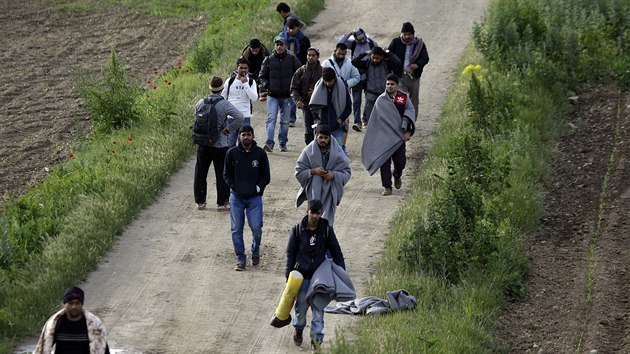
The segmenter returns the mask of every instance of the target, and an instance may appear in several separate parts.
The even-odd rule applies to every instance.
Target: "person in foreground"
[[[361,151],[361,161],[368,172],[371,176],[380,168],[381,181],[384,188],[382,195],[387,196],[392,194],[392,175],[391,166],[392,160],[394,167],[394,185],[396,189],[400,189],[402,184],[401,176],[406,164],[406,143],[415,132],[415,112],[408,96],[405,92],[399,90],[399,78],[393,74],[389,74],[386,80],[386,91],[377,98],[370,119],[370,128],[366,132]]]
[[[263,203],[262,198],[265,188],[270,183],[270,170],[268,158],[266,152],[255,143],[254,136],[254,129],[248,125],[243,125],[239,131],[239,141],[237,145],[229,150],[226,155],[223,178],[231,190],[230,203],[231,229],[233,246],[237,260],[235,271],[244,271],[246,266],[246,259],[243,235],[245,216],[252,231],[252,265],[257,266],[260,261],[260,245],[262,236],[263,218]]]
[[[84,296],[83,290],[77,287],[70,287],[65,290],[62,300],[63,308],[49,318],[43,328],[35,350],[33,354],[51,354],[54,350],[54,354],[109,354],[106,330],[104,325],[100,318],[83,308]]]
[[[293,226],[290,234],[286,253],[287,257],[285,271],[286,280],[293,269],[299,271],[304,277],[294,305],[294,315],[292,324],[294,328],[293,340],[296,346],[301,346],[303,339],[303,331],[306,325],[306,316],[309,307],[311,307],[312,317],[310,331],[311,345],[313,349],[318,349],[323,341],[324,315],[324,309],[310,306],[306,298],[313,275],[319,266],[325,261],[327,251],[331,255],[334,263],[345,270],[345,263],[343,254],[333,228],[329,225],[327,220],[321,217],[322,211],[322,202],[316,199],[308,201],[307,214],[300,223]]]

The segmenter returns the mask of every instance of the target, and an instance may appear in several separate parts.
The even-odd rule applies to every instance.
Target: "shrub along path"
[[[511,352],[567,353],[571,352],[584,353],[593,350],[602,353],[630,353],[630,224],[628,218],[630,207],[630,148],[628,144],[630,133],[630,94],[618,94],[612,86],[595,86],[584,90],[573,112],[565,117],[567,131],[558,142],[547,189],[546,210],[540,230],[532,236],[528,253],[532,263],[532,274],[528,297],[511,305],[500,320],[499,332]]]
[[[213,209],[214,189],[209,190],[210,210],[196,211],[192,196],[193,159],[189,160],[158,197],[155,203],[142,212],[122,235],[104,261],[83,286],[86,291],[86,307],[92,309],[103,318],[109,330],[111,347],[130,353],[140,352],[163,353],[305,352],[308,344],[298,348],[292,343],[290,328],[276,329],[268,325],[284,284],[283,270],[286,242],[291,225],[299,221],[304,213],[293,206],[297,183],[293,176],[295,162],[303,146],[303,126],[290,129],[288,152],[271,154],[272,182],[265,194],[265,222],[261,264],[244,272],[233,272],[234,260],[229,229],[229,215]],[[409,187],[409,183],[430,143],[435,122],[439,116],[452,77],[462,70],[455,66],[470,38],[473,22],[480,20],[488,1],[402,1],[393,12],[389,3],[378,1],[335,1],[326,2],[326,8],[305,31],[313,44],[321,49],[323,61],[331,54],[337,38],[358,26],[364,27],[383,47],[398,35],[403,22],[411,19],[418,34],[426,41],[431,58],[422,80],[419,130],[409,147],[409,167],[403,177],[403,188],[390,197],[382,197],[379,177],[368,177],[360,164],[359,151],[363,134],[351,132],[348,145],[353,171],[353,175],[337,213],[336,229],[359,295],[363,296],[371,265],[381,250],[388,224]],[[336,328],[345,331],[358,319],[347,316],[327,315],[325,333],[330,340]],[[264,141],[263,124],[266,110],[262,104],[256,103],[253,120],[258,142]]]

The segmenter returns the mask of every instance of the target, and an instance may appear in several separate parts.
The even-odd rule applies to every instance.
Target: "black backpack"
[[[219,140],[222,133],[217,112],[215,105],[224,98],[219,96],[220,97],[208,97],[204,98],[203,105],[196,111],[194,125],[192,128],[192,142],[197,145],[210,146]]]

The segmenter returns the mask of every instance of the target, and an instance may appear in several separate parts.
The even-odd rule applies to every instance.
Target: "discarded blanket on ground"
[[[415,309],[416,305],[417,305],[415,297],[410,295],[407,291],[400,289],[402,290],[388,291],[386,294],[387,299],[383,299],[372,296],[364,297],[344,302],[337,303],[336,306],[326,306],[324,311],[329,313],[367,315],[370,314],[381,314],[395,311],[410,310]]]

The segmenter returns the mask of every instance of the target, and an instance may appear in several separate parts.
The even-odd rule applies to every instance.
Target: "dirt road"
[[[109,330],[110,346],[125,353],[296,353],[309,351],[308,342],[297,348],[291,340],[291,327],[276,329],[268,325],[284,285],[284,254],[289,230],[304,214],[305,210],[293,207],[298,184],[293,175],[296,160],[303,147],[302,124],[290,129],[288,151],[271,153],[272,181],[264,196],[265,216],[260,265],[241,273],[233,270],[235,262],[230,236],[229,214],[213,210],[199,211],[194,207],[192,192],[194,161],[193,157],[176,173],[154,203],[141,213],[121,236],[107,257],[83,286],[87,293],[86,307],[94,310],[105,322]],[[395,3],[375,0],[334,1],[327,1],[326,8],[305,31],[312,43],[322,50],[322,61],[329,56],[339,36],[358,26],[362,27],[384,47],[399,33],[403,21],[411,21],[427,45],[431,59],[422,79],[418,132],[408,148],[409,165],[403,178],[403,188],[389,197],[382,197],[379,177],[369,177],[360,163],[359,152],[363,134],[351,132],[348,145],[353,174],[337,212],[335,227],[359,296],[366,296],[364,289],[374,260],[380,255],[388,223],[404,198],[412,173],[417,170],[428,145],[453,75],[460,69],[455,66],[469,40],[474,21],[480,20],[488,1],[454,0],[400,1]],[[325,332],[329,341],[337,328],[346,333],[357,318],[340,315],[327,315]],[[259,143],[263,141],[266,110],[262,104],[256,104],[253,121]],[[209,191],[209,201],[215,200],[213,186]],[[252,237],[246,234],[246,245]]]

